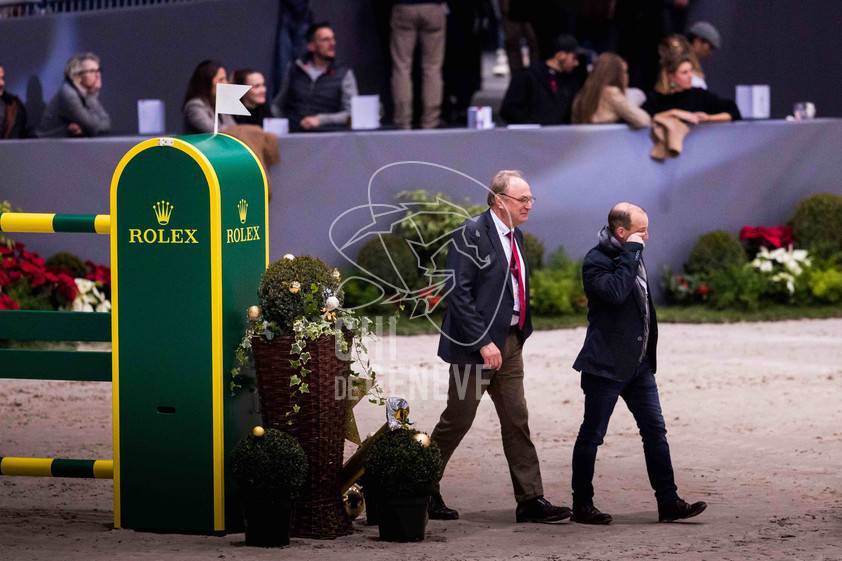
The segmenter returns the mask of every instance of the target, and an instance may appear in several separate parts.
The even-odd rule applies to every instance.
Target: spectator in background
[[[692,68],[692,87],[707,89],[704,73],[698,60],[689,42],[683,35],[675,34],[665,37],[659,46],[660,68],[657,80],[654,87],[655,91],[662,94],[666,94],[670,93],[670,80],[665,69],[665,65],[668,60],[683,57],[690,61]]]
[[[683,32],[690,0],[623,0],[616,3],[614,18],[617,34],[617,52],[628,62],[630,69],[630,85],[645,91],[651,90],[657,78],[659,69],[658,46],[664,36]]]
[[[656,116],[665,112],[677,117],[686,123],[693,124],[708,122],[724,122],[741,119],[741,115],[734,101],[721,98],[706,90],[692,86],[693,64],[688,56],[671,57],[664,62],[664,70],[668,79],[669,92],[665,94],[656,91],[651,94],[642,107],[651,115]]]
[[[271,110],[274,116],[288,118],[291,131],[312,131],[343,127],[347,127],[350,119],[351,100],[358,92],[355,76],[350,68],[335,63],[336,49],[336,39],[333,31],[328,22],[322,22],[311,25],[307,32],[307,54],[290,65],[282,83],[281,90],[273,100]]]
[[[252,124],[262,127],[264,118],[271,117],[271,113],[267,99],[267,91],[266,82],[263,74],[250,68],[236,70],[232,76],[232,83],[252,86],[250,91],[245,94],[241,100],[244,106],[251,112],[250,116],[232,115],[237,124]]]
[[[443,87],[444,91],[440,115],[442,121],[464,128],[467,121],[467,111],[475,93],[482,88],[482,34],[483,22],[487,22],[486,0],[460,0],[451,4],[446,20],[445,54],[442,69]],[[422,115],[422,128],[425,122]]]
[[[197,65],[190,79],[184,100],[183,111],[185,132],[189,134],[204,133],[212,133],[214,129],[214,124],[216,85],[220,83],[227,83],[226,71],[220,62],[212,60],[204,60]],[[219,128],[235,124],[234,119],[229,115],[218,115]]]
[[[529,64],[538,59],[538,47],[536,35],[529,21],[529,10],[522,0],[499,0],[502,19],[501,23],[504,35],[504,43],[510,72],[512,76],[525,68],[522,50],[524,46],[528,49]]]
[[[312,20],[312,16],[309,6],[309,0],[280,0],[275,71],[273,75],[273,91],[279,91],[281,81],[291,63],[304,54],[306,46],[306,32]]]
[[[75,55],[66,63],[64,81],[58,92],[47,105],[36,135],[40,137],[92,137],[101,135],[110,131],[111,125],[110,117],[100,102],[98,96],[102,86],[100,59],[93,53],[88,52]]]
[[[626,90],[628,86],[628,66],[622,58],[612,53],[603,53],[598,57],[591,73],[574,101],[572,113],[572,123],[595,124],[625,122],[634,128],[649,127],[651,120],[648,113],[628,100],[626,96]]]
[[[701,21],[693,24],[688,30],[687,35],[692,52],[698,61],[703,61],[710,57],[714,49],[718,50],[721,46],[721,38],[717,29],[711,24],[707,22]],[[707,87],[704,81],[704,74],[701,70],[700,64],[698,73],[702,79],[700,84],[694,82],[694,86],[706,88]]]
[[[27,116],[25,108],[20,99],[8,92],[5,88],[5,68],[0,64],[0,139],[26,138],[27,134]]]
[[[391,82],[394,105],[394,123],[398,128],[409,129],[412,123],[413,103],[413,89],[411,77],[416,42],[420,42],[421,50],[422,85],[422,113],[420,121],[421,128],[429,129],[439,127],[443,92],[442,69],[445,54],[446,12],[445,5],[440,1],[396,0],[391,17],[391,43],[392,73]]]
[[[528,68],[513,76],[501,106],[501,116],[509,123],[535,123],[543,125],[569,124],[571,120],[571,107],[576,94],[581,86],[581,80],[573,73],[580,63],[577,55],[578,43],[571,35],[562,35],[557,38],[553,56],[544,61],[537,61]]]

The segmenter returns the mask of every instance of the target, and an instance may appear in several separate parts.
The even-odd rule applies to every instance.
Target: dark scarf
[[[648,342],[650,327],[650,311],[648,293],[648,276],[642,256],[639,263],[635,285],[635,295],[640,308],[643,313],[643,344],[640,359],[641,362],[645,356]],[[599,246],[607,253],[613,257],[618,255],[624,244],[610,233],[608,226],[604,226],[598,234]]]

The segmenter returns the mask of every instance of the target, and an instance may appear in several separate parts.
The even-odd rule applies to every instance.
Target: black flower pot
[[[363,488],[363,493],[365,505],[366,521],[366,526],[379,525],[381,496],[377,489],[370,484],[366,484]]]
[[[258,547],[280,547],[289,545],[291,504],[288,499],[262,495],[256,492],[249,492],[243,498],[243,508],[245,523],[245,531],[246,545]]]
[[[379,504],[379,527],[380,539],[385,541],[402,542],[424,541],[428,515],[427,511],[429,496],[421,497],[395,498],[383,498]]]

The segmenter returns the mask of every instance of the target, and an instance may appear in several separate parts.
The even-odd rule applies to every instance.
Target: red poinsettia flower
[[[0,310],[20,310],[20,305],[14,300],[6,294],[0,292]]]

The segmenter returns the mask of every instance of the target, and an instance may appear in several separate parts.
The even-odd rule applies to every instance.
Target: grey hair
[[[72,56],[67,62],[65,68],[65,76],[75,82],[78,77],[83,61],[92,60],[98,64],[100,64],[100,58],[92,52],[85,52],[83,53],[78,53]]]
[[[522,172],[518,170],[500,170],[493,176],[490,186],[490,191],[487,197],[487,203],[489,207],[493,206],[496,196],[505,192],[508,188],[512,179],[519,179],[525,181]]]

